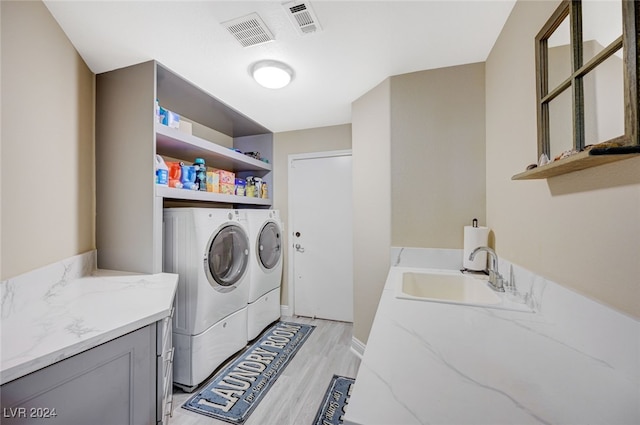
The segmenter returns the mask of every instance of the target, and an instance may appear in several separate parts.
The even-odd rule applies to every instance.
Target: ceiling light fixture
[[[254,64],[251,69],[251,73],[256,82],[266,88],[275,89],[283,88],[289,84],[293,78],[294,73],[292,68],[285,64],[284,63],[272,60],[263,60]]]

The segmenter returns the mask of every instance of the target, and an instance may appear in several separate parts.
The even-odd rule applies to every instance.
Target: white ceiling
[[[92,71],[96,74],[149,60],[154,59],[234,108],[275,132],[351,123],[351,103],[388,77],[415,71],[485,61],[516,0],[426,1],[340,1],[314,0],[310,3],[323,30],[307,36],[298,35],[280,1],[73,1],[45,0],[45,4]],[[252,13],[257,12],[275,36],[275,41],[244,49],[220,23]],[[294,81],[285,89],[271,90],[257,85],[249,75],[249,66],[261,59],[275,59],[289,64],[295,71]]]

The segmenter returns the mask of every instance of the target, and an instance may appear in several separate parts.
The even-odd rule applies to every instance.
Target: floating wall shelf
[[[537,167],[512,176],[512,180],[520,180],[543,179],[593,167],[604,164],[622,160],[640,155],[640,145],[601,149],[595,148],[588,151],[584,151],[566,158],[555,161],[546,165]]]

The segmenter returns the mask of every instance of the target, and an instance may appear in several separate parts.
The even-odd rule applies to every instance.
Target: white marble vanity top
[[[5,383],[148,325],[169,315],[177,285],[177,275],[164,273],[147,275],[101,270],[93,271],[88,275],[69,279],[67,266],[62,277],[51,282],[49,275],[40,281],[50,280],[48,284],[17,282],[13,280],[3,281],[2,286],[0,365],[0,383]]]
[[[396,288],[404,271],[417,269],[391,266],[346,412],[345,423],[366,425],[439,424],[640,424],[640,325],[638,321],[569,291],[559,285],[541,281],[529,282],[526,289],[534,288],[538,306],[535,312],[510,311],[396,298]]]

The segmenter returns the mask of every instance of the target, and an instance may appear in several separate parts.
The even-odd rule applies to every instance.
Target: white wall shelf
[[[196,157],[200,157],[204,159],[207,166],[222,169],[229,171],[255,171],[259,177],[272,170],[271,164],[253,158],[228,148],[161,124],[156,123],[155,127],[156,135],[156,152],[159,154],[181,159],[193,161]]]
[[[271,206],[271,199],[263,199],[263,198],[240,196],[201,191],[189,190],[156,185],[156,196],[166,199],[181,200],[198,201],[222,203],[267,206]]]

